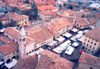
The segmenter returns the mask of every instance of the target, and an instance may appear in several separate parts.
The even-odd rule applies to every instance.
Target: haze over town
[[[0,69],[100,69],[100,0],[0,0]]]

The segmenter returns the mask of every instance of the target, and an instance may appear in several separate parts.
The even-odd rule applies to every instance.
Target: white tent
[[[58,38],[55,39],[59,41],[60,42],[62,42],[66,39],[62,37],[58,37]]]
[[[82,34],[77,34],[76,36],[78,39],[82,37],[84,35]]]
[[[85,33],[82,31],[77,32],[80,34],[81,34]]]
[[[74,48],[70,46],[69,45],[65,52],[66,54],[71,55],[72,55],[72,54],[74,50]]]
[[[62,47],[58,47],[54,49],[53,50],[53,51],[59,54],[64,50]]]
[[[7,28],[4,28],[0,30],[0,32],[5,32],[3,31]]]
[[[57,41],[53,41],[47,44],[50,46],[52,46],[57,44]]]
[[[79,44],[76,42],[75,41],[72,45],[75,47],[77,47]]]
[[[67,32],[68,33],[66,33],[62,35],[68,38],[72,36],[71,34]]]
[[[78,32],[78,29],[74,28],[71,30],[74,32]]]

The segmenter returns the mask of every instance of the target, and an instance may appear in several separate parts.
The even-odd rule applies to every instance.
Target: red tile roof
[[[17,64],[15,65],[13,69],[35,69],[36,65],[38,61],[38,59],[37,55],[30,56],[26,55],[28,56],[25,56],[18,60]]]
[[[17,40],[19,40],[19,31],[15,28],[11,27],[7,27],[4,32],[5,33],[9,34],[11,36]]]
[[[16,13],[14,13],[8,12],[7,14],[7,18],[8,17],[11,19],[15,17],[16,16],[20,16]]]
[[[28,18],[28,16],[26,15],[22,15],[14,17],[14,19],[13,20],[17,21],[22,20]]]
[[[40,14],[46,15],[50,15],[55,16],[57,15],[57,12],[49,11],[41,11]]]
[[[19,31],[15,28],[11,27],[7,27],[4,32],[8,34],[17,40],[19,40],[19,35],[20,31]],[[26,45],[30,44],[30,43],[34,42],[34,39],[30,38],[31,37],[26,36]]]
[[[55,4],[55,1],[53,0],[41,0],[43,1],[39,0],[38,1],[36,0],[35,1],[35,3],[38,5],[44,5],[51,4]]]
[[[73,67],[73,63],[63,58],[62,58],[58,55],[54,53],[47,50],[44,51],[40,53],[40,57],[39,61],[36,66],[36,69],[63,69],[61,68],[66,69],[72,69]]]
[[[8,17],[2,17],[1,19],[0,17],[0,21],[6,20],[10,20],[9,19]]]
[[[57,32],[64,28],[68,26],[68,27],[73,26],[73,24],[69,22],[66,18],[55,18],[53,19],[52,19],[51,23],[47,23],[47,29],[55,36],[57,36]]]
[[[17,49],[18,48],[18,44],[14,42],[14,41],[9,38],[5,36],[0,36],[0,40],[4,42],[6,44],[4,45],[9,45]]]
[[[34,39],[35,43],[36,44],[40,43],[44,41],[53,37],[53,35],[45,28],[41,28],[41,30],[37,30],[37,32],[35,32],[29,35],[30,38]],[[46,37],[43,37],[44,36]]]
[[[0,47],[0,52],[5,55],[7,55],[17,50],[18,48],[18,44],[16,43],[12,40],[7,37],[3,36],[0,36],[0,40],[4,42],[4,45]]]
[[[6,44],[6,45],[0,47],[0,51],[3,55],[7,55],[17,50],[11,46]]]
[[[14,0],[6,0],[7,3],[16,3],[16,1]]]
[[[40,58],[39,56],[37,57],[36,55],[30,56],[25,56],[18,60],[18,62],[14,68],[12,69],[29,69],[27,68],[34,69],[63,69],[61,68],[66,69],[72,69],[73,67],[73,63],[63,58],[62,58],[58,55],[54,53],[47,50],[44,51],[40,53]]]
[[[48,10],[52,10],[57,8],[52,5],[44,5],[42,6],[37,6],[38,10],[43,11]]]
[[[26,33],[28,34],[31,33],[29,34],[34,33],[41,31],[43,29],[38,25],[36,25],[31,27],[27,29],[26,28]]]
[[[78,24],[85,27],[86,26],[90,26],[90,23],[86,18],[76,17],[76,24]]]
[[[100,28],[96,28],[92,30],[85,34],[85,36],[86,36],[92,39],[100,42],[100,31],[99,33],[100,29]]]
[[[90,24],[95,26],[95,24],[96,24],[98,20],[95,18],[87,18],[90,23]]]
[[[83,52],[79,60],[79,63],[82,63],[88,65],[86,64],[91,65],[95,66],[100,67],[100,58],[94,56],[84,52],[84,54]]]

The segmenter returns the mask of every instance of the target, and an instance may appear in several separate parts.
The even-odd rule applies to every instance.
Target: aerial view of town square
[[[0,0],[0,69],[100,69],[100,0]]]

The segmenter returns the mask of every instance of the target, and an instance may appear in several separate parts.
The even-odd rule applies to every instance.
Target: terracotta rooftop
[[[42,28],[38,25],[36,25],[31,27],[27,29],[26,28],[26,33],[29,34],[38,32],[42,30]]]
[[[28,16],[26,15],[19,15],[21,16],[17,16],[12,19],[16,21],[22,20],[28,18]]]
[[[7,14],[7,18],[8,17],[11,19],[15,17],[15,16],[19,16],[20,15],[15,12],[15,13],[8,12]]]
[[[100,32],[97,31],[100,31],[100,28],[96,28],[92,30],[85,34],[85,36],[86,36],[92,39],[100,42]]]
[[[9,28],[6,28],[4,32],[8,34],[17,40],[19,40],[19,35],[20,31],[19,31],[15,28],[11,27],[7,27]],[[26,45],[30,44],[30,43],[34,42],[34,39],[30,38],[31,37],[26,36]]]
[[[4,42],[4,45],[0,47],[0,52],[5,55],[6,55],[13,52],[18,49],[18,44],[16,43],[12,40],[5,36],[0,36],[0,40]]]
[[[81,63],[86,64],[94,66],[99,66],[100,68],[100,58],[94,56],[87,53],[82,53],[81,58],[80,56],[79,63]]]
[[[38,5],[44,5],[51,4],[55,4],[55,1],[53,0],[41,0],[43,1],[39,0],[38,1],[36,0],[35,1],[35,3]]]
[[[19,59],[17,63],[13,69],[35,69],[36,65],[38,61],[38,59],[37,55],[32,55],[34,56],[25,56],[20,59]]]
[[[66,69],[72,69],[73,67],[73,63],[63,58],[62,58],[58,55],[54,53],[47,50],[44,51],[40,53],[40,57],[39,61],[36,66],[36,69],[63,69],[61,68]]]
[[[14,0],[6,0],[7,3],[16,3],[16,1]]]
[[[13,52],[17,50],[11,46],[7,44],[5,44],[5,45],[0,47],[0,52],[4,55],[8,55],[8,54]]]
[[[95,18],[87,18],[90,23],[90,24],[95,26],[96,25],[93,25],[97,23],[97,19]]]
[[[76,23],[78,23],[83,26],[89,26],[90,24],[90,23],[86,18],[76,17]]]
[[[42,28],[42,30],[36,32],[29,35],[30,38],[34,39],[35,43],[36,44],[40,43],[44,41],[53,37],[53,35],[45,28],[46,29]],[[43,37],[44,36],[46,37]]]
[[[8,34],[17,40],[19,40],[19,31],[15,28],[11,27],[7,27],[4,32]]]
[[[4,42],[6,44],[4,45],[9,45],[15,48],[18,48],[18,44],[16,43],[12,40],[5,36],[0,36],[0,40]]]
[[[50,15],[55,16],[57,15],[57,12],[49,11],[41,11],[40,14],[46,15]]]
[[[61,68],[66,69],[72,69],[73,67],[73,63],[65,59],[60,57],[60,56],[54,53],[47,50],[46,50],[42,52],[38,55],[29,56],[25,56],[18,60],[17,64],[16,65],[13,69],[29,69],[27,68],[32,69],[63,69]],[[39,56],[40,54],[40,58]]]
[[[10,20],[9,19],[8,17],[2,17],[1,19],[0,17],[0,21],[6,20]]]
[[[73,24],[69,22],[66,18],[56,18],[52,19],[51,23],[47,24],[47,29],[55,36],[57,36],[57,32],[62,29],[68,26],[71,27],[69,26],[73,26]]]
[[[81,16],[83,14],[79,11],[73,11],[69,9],[65,10],[60,10],[58,13],[58,15],[65,17],[72,17],[77,16]]]
[[[52,10],[56,8],[57,7],[55,7],[52,5],[45,5],[41,6],[37,6],[38,10],[43,11],[48,10]]]

